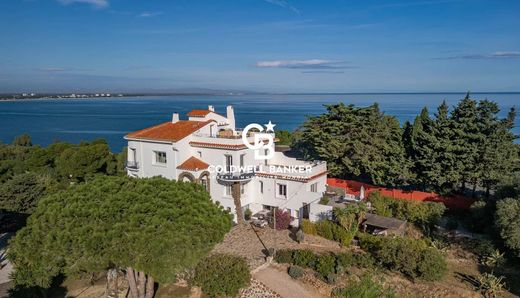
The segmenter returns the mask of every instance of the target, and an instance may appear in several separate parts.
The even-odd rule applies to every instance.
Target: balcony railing
[[[130,170],[138,170],[139,168],[139,163],[134,161],[127,161],[126,164],[126,168]]]

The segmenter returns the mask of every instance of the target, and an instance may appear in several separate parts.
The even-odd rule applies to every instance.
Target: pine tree
[[[194,265],[211,250],[214,245],[222,240],[224,235],[231,227],[231,216],[211,202],[209,195],[200,185],[172,181],[162,178],[135,179],[127,177],[98,176],[82,184],[75,185],[62,192],[51,195],[41,200],[36,210],[29,219],[27,226],[18,231],[10,246],[8,256],[15,268],[12,277],[15,285],[49,287],[53,277],[61,273],[72,277],[106,271],[108,281],[116,275],[117,269],[126,271],[132,297],[153,297],[155,280],[161,283],[174,282],[177,274],[186,268]]]
[[[411,128],[410,140],[410,151],[413,164],[412,170],[416,175],[415,183],[423,189],[428,189],[431,182],[434,177],[435,169],[434,157],[436,144],[437,141],[434,134],[433,128],[433,122],[429,116],[428,108],[423,108],[419,116],[417,116]]]
[[[388,116],[381,112],[377,104],[367,107],[359,108],[341,103],[327,106],[327,113],[314,117],[309,117],[296,135],[295,146],[307,159],[320,159],[328,161],[328,169],[332,176],[357,179],[380,185],[397,185],[408,179],[409,175],[408,164],[402,142],[402,130],[399,123],[395,117]]]
[[[464,99],[457,104],[451,114],[453,138],[453,151],[457,158],[455,166],[456,171],[460,177],[460,187],[462,191],[465,191],[466,185],[469,182],[474,184],[477,182],[478,176],[476,173],[476,165],[478,158],[478,149],[480,138],[478,124],[478,114],[476,102],[470,99],[468,93]]]
[[[435,189],[439,192],[446,194],[454,191],[457,184],[460,178],[456,169],[457,157],[454,152],[453,135],[451,119],[449,117],[449,108],[445,100],[440,106],[439,106],[435,115],[434,124],[434,133],[436,140],[434,150],[434,159],[435,166],[431,182]]]

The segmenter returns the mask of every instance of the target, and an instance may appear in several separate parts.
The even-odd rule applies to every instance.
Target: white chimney
[[[208,107],[208,111],[209,110],[213,112],[215,111],[214,106],[213,105],[209,105]]]
[[[227,105],[226,113],[227,111],[226,115],[228,122],[229,125],[232,130],[235,130],[235,118],[234,113],[233,106],[229,105],[228,107]]]
[[[177,113],[173,113],[172,119],[172,123],[175,123],[179,121],[179,114]]]

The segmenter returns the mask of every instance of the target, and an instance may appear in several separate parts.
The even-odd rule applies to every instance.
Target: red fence
[[[390,189],[376,186],[352,180],[346,180],[334,178],[327,178],[327,184],[334,187],[338,187],[344,189],[346,193],[358,196],[360,195],[361,186],[363,186],[365,190],[365,199],[371,191],[379,191],[384,196],[388,196],[397,199],[420,201],[430,201],[443,203],[447,207],[451,209],[460,209],[467,210],[475,200],[473,199],[458,195],[452,196],[442,196],[436,193],[431,192],[411,191],[407,191],[396,189]]]

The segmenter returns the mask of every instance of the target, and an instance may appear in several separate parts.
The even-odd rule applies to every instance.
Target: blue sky
[[[274,92],[371,92],[520,91],[520,0],[427,0],[357,1],[337,0],[315,1],[293,0],[139,0],[0,0],[0,92],[35,91],[167,91],[182,88],[232,89]]]

